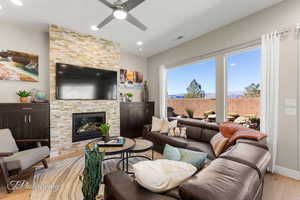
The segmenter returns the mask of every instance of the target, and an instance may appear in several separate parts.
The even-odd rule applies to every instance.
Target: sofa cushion
[[[195,141],[193,140],[188,140],[188,144],[186,148],[187,149],[191,150],[196,151],[204,152],[208,154],[208,159],[212,160],[215,159],[215,155],[211,146],[209,143]]]
[[[211,199],[234,200],[243,200],[254,199],[257,192],[261,186],[262,182],[256,170],[245,164],[222,158],[217,158],[206,168],[201,171],[181,185],[179,189],[180,190],[180,194],[183,200],[188,200],[192,199],[194,200]],[[255,165],[262,171],[262,175],[265,172],[270,160],[270,154],[266,149],[249,144],[239,143],[222,155],[238,158],[242,159]]]
[[[219,129],[218,124],[214,123],[210,123],[204,122],[200,120],[191,119],[177,118],[169,118],[172,120],[177,120],[179,125],[182,126],[187,127],[187,137],[195,140],[209,143],[212,137],[219,132]]]
[[[13,156],[6,157],[5,156],[4,161],[8,170],[13,170],[20,169],[22,170],[27,169],[33,165],[39,162],[48,156],[50,152],[48,147],[46,146],[42,146],[44,147],[40,147],[23,151],[18,152],[12,155]]]
[[[9,153],[14,153],[19,151],[19,150],[13,137],[10,130],[8,129],[0,129],[0,152]]]
[[[253,196],[249,196],[255,194],[260,185],[260,181],[257,172],[248,166],[224,159],[216,159],[207,167],[188,180],[179,187],[180,195],[183,200],[201,200],[205,199],[214,200],[220,199],[225,200],[246,200],[253,199]]]
[[[179,137],[171,137],[167,135],[156,132],[151,132],[153,133],[150,133],[152,137],[153,138],[161,144],[161,143],[168,144],[172,145],[172,146],[184,148],[188,145],[187,139]]]

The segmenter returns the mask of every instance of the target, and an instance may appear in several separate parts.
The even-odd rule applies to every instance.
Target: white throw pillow
[[[170,122],[166,119],[160,119],[156,117],[153,116],[152,119],[152,125],[151,132],[157,132],[164,133],[168,133],[168,132],[170,128],[173,128],[177,127],[177,120],[172,121]]]
[[[149,161],[142,161],[138,163],[133,165],[136,181],[142,186],[147,189],[153,192],[164,192],[174,188],[178,186],[193,175],[198,169],[192,165],[188,163],[177,161],[169,160],[165,160],[161,160]]]
[[[152,117],[152,125],[151,132],[158,132],[156,131],[160,132],[162,127],[163,120],[156,117]]]

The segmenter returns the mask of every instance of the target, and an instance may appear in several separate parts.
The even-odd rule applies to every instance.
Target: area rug
[[[84,156],[79,157],[71,158],[65,160],[54,162],[49,164],[49,168],[47,169],[40,167],[37,168],[35,173],[33,182],[34,186],[33,191],[31,195],[31,200],[63,200],[83,200],[81,189],[82,184],[80,180],[84,167]],[[117,160],[114,159],[112,160],[105,161],[104,168],[104,174],[118,170],[117,169]],[[103,198],[104,189],[104,185],[101,186],[99,193],[99,199]],[[129,164],[131,165],[142,160],[138,158],[133,158],[135,159],[130,159]]]

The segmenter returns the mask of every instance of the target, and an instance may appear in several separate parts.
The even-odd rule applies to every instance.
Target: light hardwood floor
[[[267,174],[265,178],[265,180],[264,195],[263,200],[300,200],[300,181],[285,177],[275,174]],[[31,200],[30,197],[31,193],[30,189],[25,191],[17,191],[10,194],[6,194],[5,192],[0,192],[0,200]],[[77,156],[82,155],[82,152],[77,152],[67,155],[58,157],[53,159],[49,159],[48,162],[53,162]]]

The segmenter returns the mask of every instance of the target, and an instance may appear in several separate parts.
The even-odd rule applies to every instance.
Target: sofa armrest
[[[269,149],[267,145],[266,138],[265,138],[261,140],[260,141],[248,139],[238,139],[236,142],[236,144],[241,143],[249,144],[255,146],[262,148],[266,150],[270,150]]]
[[[131,178],[123,172],[120,171],[116,172],[110,173],[104,176],[105,192],[105,199],[108,200],[175,200],[174,198],[160,194],[154,193],[147,190],[142,187]]]

